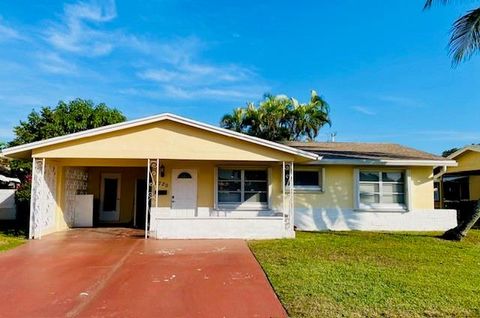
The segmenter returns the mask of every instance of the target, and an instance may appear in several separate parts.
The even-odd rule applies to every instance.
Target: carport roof
[[[95,136],[130,128],[153,123],[168,120],[207,131],[241,140],[298,156],[313,160],[319,160],[319,156],[315,153],[292,147],[287,145],[274,142],[251,136],[197,121],[169,113],[165,113],[157,115],[128,121],[75,133],[34,142],[26,144],[8,148],[1,150],[4,156],[18,158],[27,158],[31,157],[32,151],[34,149],[50,146],[78,139]]]

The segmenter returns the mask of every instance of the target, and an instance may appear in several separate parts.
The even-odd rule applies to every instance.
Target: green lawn
[[[312,233],[298,232],[295,240],[250,241],[249,245],[265,271],[290,316],[295,317],[480,317],[480,230],[472,230],[466,240],[460,243],[444,241],[435,237],[436,233],[400,233],[336,232]]]
[[[8,232],[1,232],[0,230],[0,252],[2,252],[13,248],[24,243],[26,240],[25,236],[21,235],[16,235],[7,231]]]

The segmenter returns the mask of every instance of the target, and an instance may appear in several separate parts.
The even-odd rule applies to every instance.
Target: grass
[[[26,237],[22,234],[15,233],[14,231],[0,231],[0,252],[2,252],[11,249],[20,245],[26,242]]]
[[[449,242],[436,238],[437,233],[382,233],[360,232],[333,232],[315,233],[297,232],[296,240],[250,241],[249,245],[265,271],[281,301],[291,317],[480,317],[480,230],[472,230],[463,242]]]

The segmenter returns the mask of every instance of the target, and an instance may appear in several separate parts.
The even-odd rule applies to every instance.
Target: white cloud
[[[423,102],[416,99],[411,98],[402,96],[386,95],[381,95],[376,97],[378,100],[392,104],[396,106],[409,107],[417,108],[418,107],[424,107],[425,105]]]
[[[49,73],[58,74],[75,74],[77,71],[77,66],[74,64],[64,59],[55,53],[45,53],[38,56],[39,62],[39,66],[45,71]]]
[[[258,76],[252,69],[232,63],[220,65],[202,61],[199,54],[207,45],[194,36],[169,40],[148,39],[122,30],[108,29],[106,23],[110,22],[117,17],[115,2],[112,0],[104,2],[82,2],[66,5],[60,23],[52,23],[46,32],[46,40],[55,50],[89,57],[104,56],[119,48],[130,51],[133,60],[137,63],[135,72],[138,78],[148,83],[158,85],[164,96],[186,99],[202,97],[207,98],[224,98],[241,95],[245,98],[250,98],[250,91],[260,91],[257,97],[266,92],[266,86],[258,90]],[[60,60],[59,54],[46,58],[41,64],[42,69],[50,73],[67,74],[71,67],[66,60]]]
[[[115,38],[110,32],[102,31],[97,28],[100,24],[108,22],[112,20],[116,17],[116,6],[113,0],[108,1],[82,2],[74,4],[69,4],[65,5],[62,19],[62,23],[57,23],[53,24],[46,30],[45,35],[48,42],[56,48],[62,50],[82,54],[89,56],[96,56],[107,55],[112,51],[115,42]]]
[[[7,25],[6,24],[0,16],[0,41],[5,40],[23,40],[24,38],[18,31],[11,27]]]
[[[210,88],[206,87],[196,88],[189,89],[171,85],[164,86],[164,93],[171,97],[183,99],[205,98],[219,100],[241,100],[245,101],[247,99],[254,98],[258,98],[264,91],[264,87],[232,87]]]
[[[365,115],[372,116],[376,115],[376,113],[365,107],[361,106],[353,106],[352,109],[356,111]]]

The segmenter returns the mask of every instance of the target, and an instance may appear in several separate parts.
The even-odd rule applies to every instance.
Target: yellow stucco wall
[[[469,186],[470,196],[470,200],[479,200],[480,198],[480,176],[470,176],[469,179]]]
[[[468,150],[457,157],[453,159],[456,160],[458,164],[458,166],[454,167],[448,167],[447,169],[447,173],[463,172],[465,171],[480,170],[480,152],[472,151]]]
[[[323,192],[318,191],[310,192],[297,192],[295,195],[295,208],[336,208],[343,209],[354,208],[354,169],[357,168],[361,169],[362,167],[334,165],[325,166],[324,184],[325,188]],[[410,171],[411,184],[410,195],[413,209],[433,209],[433,180],[432,167],[389,168],[383,167],[364,167],[367,169],[401,169]],[[282,192],[281,185],[281,170],[280,168],[273,171],[273,203],[274,207],[281,207],[282,202],[281,197]]]
[[[116,158],[127,159],[150,158],[193,160],[239,160],[250,161],[305,160],[305,159],[277,150],[260,145],[229,137],[171,121],[163,121],[155,123],[136,127],[100,135],[76,140],[33,150],[33,156],[48,158]]]
[[[271,196],[272,208],[280,210],[282,206],[282,192],[281,179],[282,169],[280,164],[269,162],[260,162],[256,163],[246,162],[232,163],[228,161],[192,161],[162,160],[161,164],[165,165],[165,176],[160,179],[160,189],[167,189],[167,195],[159,195],[159,207],[169,207],[171,203],[172,177],[172,169],[197,169],[198,186],[197,191],[197,206],[209,208],[214,208],[215,168],[221,166],[231,166],[246,167],[250,166],[270,168],[271,174]],[[325,188],[323,192],[296,192],[295,197],[295,208],[327,208],[350,209],[354,207],[354,172],[355,166],[342,166],[324,165],[325,179],[324,184]],[[89,179],[87,193],[94,194],[97,211],[100,197],[101,173],[121,173],[121,200],[120,223],[128,223],[132,221],[134,210],[135,185],[136,179],[146,179],[146,163],[140,164],[144,161],[133,162],[128,160],[124,164],[130,164],[130,167],[98,167],[92,166],[88,167]],[[411,183],[410,195],[413,209],[433,209],[433,183],[431,167],[410,167],[405,169],[409,171]],[[67,165],[72,163],[67,159],[54,161],[58,165],[57,182],[57,230],[66,229],[67,225],[63,217],[63,209],[64,173]],[[94,160],[84,160],[84,166],[99,162]],[[112,165],[121,164],[121,160],[115,164],[112,159]],[[477,182],[478,188],[480,194],[480,182]],[[385,167],[378,167],[378,169],[385,169]]]
[[[433,171],[432,167],[410,167],[411,187],[411,191],[410,196],[412,200],[412,207],[415,209],[434,209],[434,199],[433,194],[434,190],[433,177]]]

